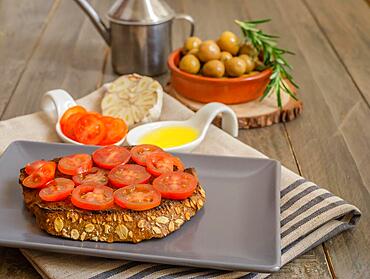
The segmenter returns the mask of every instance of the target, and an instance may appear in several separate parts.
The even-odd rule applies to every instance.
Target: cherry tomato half
[[[77,113],[85,113],[87,112],[86,109],[81,106],[77,105],[72,107],[71,107],[65,111],[60,121],[60,125],[62,126],[66,124],[70,117],[71,116]]]
[[[61,173],[69,175],[75,175],[89,172],[91,169],[93,164],[92,161],[91,156],[88,154],[75,154],[67,156],[66,156],[59,160],[58,165],[58,169]]]
[[[182,171],[184,170],[184,166],[180,159],[169,154],[164,152],[160,152],[158,153],[152,153],[147,156],[146,162],[148,171],[155,176],[158,176],[164,173],[170,172],[178,170],[178,171]]]
[[[138,145],[132,148],[130,152],[131,152],[132,159],[138,164],[144,166],[146,166],[146,159],[149,154],[157,152],[162,152],[163,150],[159,147],[154,145],[146,144],[141,144],[143,145]]]
[[[160,193],[153,188],[151,184],[137,184],[118,189],[114,193],[114,200],[116,204],[124,208],[133,209],[131,210],[141,211],[150,209],[160,205],[161,201],[161,197]]]
[[[72,194],[71,201],[76,207],[88,210],[103,210],[111,208],[114,204],[113,195],[113,189],[109,187],[97,184],[90,183],[88,184],[83,184],[78,186],[73,190]]]
[[[88,183],[92,183],[96,184],[105,185],[108,183],[108,176],[107,178],[108,173],[107,171],[96,167],[93,167],[88,173],[80,174],[76,175],[72,177],[73,182],[77,185]]]
[[[71,194],[73,190],[75,185],[73,181],[71,179],[63,178],[57,178],[53,180],[52,180],[47,183],[45,188],[41,189],[39,193],[40,198],[45,201],[60,201],[65,199]]]
[[[85,113],[79,112],[72,115],[67,119],[63,125],[61,123],[61,129],[64,134],[69,138],[74,139],[72,140],[77,140],[74,132],[74,128],[76,125],[79,119],[87,113]]]
[[[114,168],[110,171],[108,175],[109,181],[113,186],[118,187],[122,187],[133,184],[140,184],[148,182],[151,176],[150,173],[148,173],[144,167],[138,165],[132,164],[127,164],[123,165],[119,165]]]
[[[101,145],[110,145],[115,143],[119,141],[127,134],[128,128],[126,124],[122,119],[110,117],[108,116],[104,116],[103,115],[102,120],[105,125],[107,132],[105,138],[98,144]]]
[[[49,161],[51,162],[46,162],[39,168],[33,172],[22,181],[23,185],[29,188],[40,188],[44,186],[48,182],[53,179],[54,179],[56,168],[56,164],[57,163]]]
[[[79,119],[74,127],[74,133],[78,142],[86,144],[98,145],[105,137],[106,135],[106,128],[103,122],[100,118],[95,115],[91,113],[86,113]]]
[[[126,148],[119,146],[112,145],[110,146],[104,147],[97,150],[93,152],[92,157],[94,161],[95,164],[100,167],[106,169],[111,169],[118,165],[127,163],[130,159],[131,154],[130,153]]]
[[[198,183],[196,178],[192,175],[188,173],[178,171],[176,172],[172,172],[163,174],[155,179],[153,182],[153,186],[156,190],[160,192],[163,198],[173,199],[178,200],[186,199],[192,195]]]
[[[27,163],[25,167],[25,172],[29,175],[30,175],[35,171],[40,168],[40,167],[46,163],[46,161],[42,160],[38,160],[30,163]]]

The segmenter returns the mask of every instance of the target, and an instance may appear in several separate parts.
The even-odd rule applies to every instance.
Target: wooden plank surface
[[[370,102],[370,83],[369,83],[370,69],[370,5],[364,1],[360,0],[346,1],[331,0],[319,1],[310,1],[304,0],[305,5],[307,6],[313,17],[317,21],[318,25],[325,35],[339,60],[341,62],[356,86],[366,100],[368,106]]]
[[[197,0],[167,0],[176,11],[192,14],[197,23],[196,34],[205,39],[215,38],[225,29],[238,32],[237,27],[232,23],[234,19],[273,18],[274,24],[267,25],[264,29],[282,36],[282,46],[294,50],[298,55],[289,58],[295,68],[294,75],[301,86],[301,96],[305,105],[305,111],[301,118],[287,124],[282,124],[263,129],[241,131],[239,139],[283,163],[287,167],[297,172],[302,171],[305,176],[360,207],[366,217],[370,214],[369,177],[370,162],[368,158],[370,147],[368,95],[369,89],[368,75],[369,63],[360,57],[368,57],[368,35],[365,30],[370,19],[365,14],[364,2],[360,0],[353,5],[334,0],[322,1],[318,5],[302,0],[273,1],[247,0],[219,1],[203,0],[201,6]],[[93,90],[102,80],[109,81],[116,77],[108,64],[103,71],[105,44],[83,14],[72,1],[49,1],[45,0],[29,1],[23,6],[18,6],[15,1],[4,1],[0,3],[0,74],[8,78],[0,86],[0,112],[4,119],[38,110],[40,98],[45,91],[62,87],[78,98]],[[365,278],[370,272],[368,263],[370,259],[369,219],[364,217],[355,230],[344,233],[320,246],[288,264],[271,278],[328,278],[335,276],[342,278]],[[16,249],[0,248],[0,277],[39,278],[37,274]],[[174,24],[174,47],[179,47],[189,30],[184,22],[178,22]],[[92,1],[93,5],[103,14],[111,4],[106,1]],[[17,30],[27,22],[33,32],[32,39],[25,30]],[[354,39],[349,43],[344,34],[353,27]],[[167,82],[168,74],[156,78],[163,84]],[[24,15],[31,10],[32,18]],[[20,16],[21,22],[12,22]],[[14,20],[4,15],[14,15]],[[353,49],[357,50],[352,53],[347,53]],[[28,43],[23,45],[25,39]]]
[[[29,60],[30,60],[50,17],[53,13],[54,9],[52,9],[54,2],[41,0],[35,1],[22,0],[18,1],[8,0],[2,0],[0,3],[0,72],[1,79],[0,88],[0,118],[3,113],[6,106],[18,83],[21,78]]]

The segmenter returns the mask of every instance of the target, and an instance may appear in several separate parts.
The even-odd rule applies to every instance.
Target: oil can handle
[[[190,23],[191,28],[190,31],[190,36],[193,36],[194,35],[195,27],[195,22],[193,18],[189,15],[185,14],[176,14],[174,19],[179,20],[184,20]]]

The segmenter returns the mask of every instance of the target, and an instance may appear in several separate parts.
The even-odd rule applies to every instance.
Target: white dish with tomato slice
[[[41,106],[44,112],[52,119],[56,122],[55,126],[56,132],[62,141],[69,143],[80,145],[99,145],[101,146],[116,145],[120,146],[124,143],[128,129],[127,124],[122,119],[103,115],[96,112],[89,112],[83,107],[77,104],[71,96],[65,91],[61,89],[47,91],[43,97]]]
[[[24,202],[29,210],[35,215],[37,223],[41,229],[52,235],[77,240],[88,240],[108,242],[131,242],[135,243],[152,238],[161,238],[178,229],[201,209],[205,202],[205,192],[198,182],[197,176],[194,169],[190,168],[186,169],[182,161],[178,158],[164,151],[158,147],[150,145],[140,145],[129,148],[112,145],[98,149],[91,154],[83,153],[72,154],[49,161],[41,160],[28,163],[21,171],[19,180],[23,187]]]

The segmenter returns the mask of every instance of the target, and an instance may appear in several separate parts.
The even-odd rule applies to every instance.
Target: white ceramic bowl
[[[48,115],[51,120],[55,122],[55,126],[56,132],[60,138],[63,142],[70,143],[78,145],[84,145],[84,144],[73,140],[64,135],[61,129],[60,120],[66,110],[71,107],[78,105],[74,100],[69,93],[61,89],[57,89],[50,91],[46,92],[43,97],[41,103],[41,107],[44,112]],[[122,145],[126,137],[124,137],[119,141],[113,144],[116,145]]]
[[[169,148],[164,148],[165,151],[172,152],[190,152],[200,144],[204,139],[209,127],[213,120],[217,115],[222,113],[222,129],[237,138],[238,132],[238,123],[236,115],[228,106],[220,103],[210,103],[205,105],[190,118],[184,121],[161,121],[144,124],[137,127],[129,131],[127,135],[127,141],[129,145],[138,145],[142,136],[149,132],[159,128],[173,126],[189,126],[199,131],[199,136],[193,141],[183,145]]]

